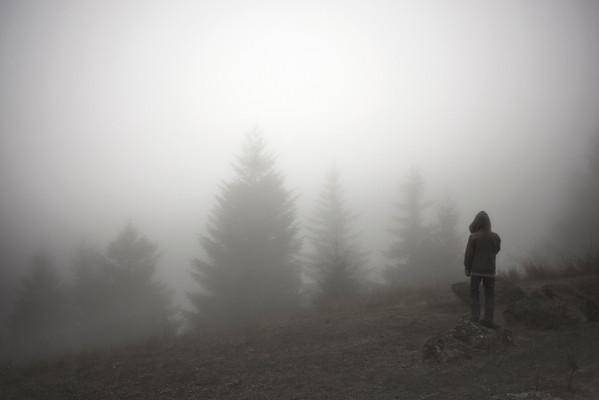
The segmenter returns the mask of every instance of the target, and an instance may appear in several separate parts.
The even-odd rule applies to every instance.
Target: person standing
[[[469,228],[471,233],[466,246],[464,262],[466,276],[470,278],[471,309],[473,322],[480,322],[482,325],[492,329],[499,328],[493,321],[494,315],[494,295],[496,268],[496,255],[500,250],[501,240],[498,234],[492,231],[489,215],[484,211],[480,211],[475,217]],[[481,309],[480,292],[481,283],[484,289],[484,318],[480,320]]]

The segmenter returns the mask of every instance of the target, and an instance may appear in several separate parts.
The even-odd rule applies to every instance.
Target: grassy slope
[[[538,332],[520,330],[515,332],[516,346],[498,353],[478,355],[472,359],[449,365],[427,365],[422,363],[420,349],[426,339],[452,327],[466,309],[449,293],[434,304],[403,305],[391,303],[320,314],[311,314],[244,332],[181,338],[175,341],[154,343],[105,352],[74,356],[50,363],[42,363],[25,368],[5,368],[0,373],[0,399],[455,399],[488,399],[492,394],[532,390],[536,387],[560,395],[563,399],[599,398],[599,324],[587,324],[580,329]],[[581,369],[575,378],[575,393],[566,391],[569,353],[575,356]]]

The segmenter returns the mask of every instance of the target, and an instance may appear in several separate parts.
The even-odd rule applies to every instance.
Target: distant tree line
[[[289,314],[309,301],[319,306],[343,302],[364,292],[372,283],[372,272],[354,224],[355,216],[344,195],[341,176],[335,170],[328,174],[311,216],[301,231],[296,208],[296,195],[286,188],[284,176],[276,169],[276,160],[259,134],[253,133],[248,135],[234,166],[234,177],[221,185],[201,243],[203,254],[192,262],[191,275],[198,289],[188,294],[191,307],[183,312],[185,326],[192,330],[215,326],[246,326],[271,317]],[[128,224],[103,251],[81,245],[71,263],[72,280],[62,276],[50,256],[42,252],[33,257],[28,273],[22,278],[0,337],[4,356],[35,357],[85,349],[118,345],[172,334],[178,329],[180,318],[172,304],[171,293],[155,276],[160,253],[156,245]],[[458,215],[455,205],[449,199],[438,207],[431,222],[424,218],[432,203],[425,198],[424,178],[415,170],[402,180],[395,204],[395,212],[388,225],[391,243],[385,255],[388,261],[382,275],[387,285],[443,285],[462,277],[461,259],[464,241],[457,229]],[[589,159],[589,166],[575,191],[559,232],[573,251],[598,253],[594,227],[599,223],[599,138]],[[302,248],[302,232],[306,232],[306,248]]]
[[[385,279],[394,286],[407,280],[414,284],[426,284],[431,285],[444,284],[451,280],[459,279],[462,275],[462,269],[457,266],[461,264],[461,257],[463,250],[463,241],[457,231],[458,215],[455,205],[448,199],[438,208],[436,218],[431,224],[426,224],[424,220],[425,211],[431,204],[424,199],[424,181],[421,175],[417,170],[413,170],[401,184],[399,200],[395,203],[396,213],[392,220],[393,224],[390,232],[393,239],[392,243],[386,254],[389,262],[385,270]]]
[[[155,280],[154,274],[159,254],[156,245],[138,233],[129,223],[108,246],[104,252],[82,246],[73,260],[73,281],[69,282],[60,274],[55,263],[47,253],[40,252],[33,257],[31,268],[18,287],[12,312],[9,314],[4,335],[4,357],[31,359],[84,349],[91,349],[136,342],[145,338],[172,334],[176,327],[170,293],[164,285]]]
[[[368,265],[368,254],[363,249],[354,226],[355,215],[345,200],[340,173],[332,170],[326,178],[312,214],[305,227],[307,247],[302,251],[301,231],[296,209],[296,195],[286,188],[284,176],[276,169],[276,162],[259,133],[248,134],[234,167],[235,177],[222,184],[201,243],[204,255],[193,261],[191,275],[199,289],[188,294],[191,308],[183,312],[185,326],[192,330],[212,326],[245,326],[274,316],[289,314],[307,302],[322,306],[346,301],[364,292],[370,284],[371,270]],[[13,354],[27,358],[136,342],[153,337],[173,334],[178,329],[180,318],[172,304],[171,292],[154,277],[160,252],[156,246],[129,223],[102,252],[84,245],[78,248],[70,266],[70,279],[62,275],[49,254],[42,252],[33,257],[30,268],[19,284],[2,339]],[[457,215],[451,206],[442,208],[437,223],[428,227],[423,221],[423,210],[428,206],[423,198],[423,179],[413,172],[402,187],[397,219],[393,225],[394,243],[388,255],[390,262],[385,275],[391,285],[414,282],[410,277],[430,278],[436,282],[451,277],[440,270],[456,270],[461,244],[456,229]]]
[[[304,302],[304,295],[308,292],[313,303],[320,305],[342,302],[362,293],[370,283],[367,256],[353,227],[354,215],[346,202],[339,174],[334,170],[327,176],[313,213],[306,223],[307,248],[301,253],[300,231],[296,213],[295,197],[285,186],[284,178],[275,166],[275,159],[259,134],[254,133],[247,136],[243,149],[234,166],[235,176],[223,184],[201,243],[205,256],[194,260],[192,274],[200,289],[188,295],[193,308],[186,313],[187,320],[193,328],[215,324],[234,325],[254,322],[273,315],[290,313]],[[396,220],[390,227],[393,231],[393,245],[388,253],[389,263],[384,275],[388,284],[443,284],[460,276],[459,260],[463,244],[457,232],[458,214],[450,202],[440,207],[436,222],[429,225],[424,222],[424,209],[429,205],[424,199],[422,177],[415,171],[407,179],[401,189]]]

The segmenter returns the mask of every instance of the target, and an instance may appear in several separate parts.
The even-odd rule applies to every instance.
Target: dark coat
[[[496,256],[501,247],[501,240],[499,236],[491,230],[491,225],[489,217],[484,211],[480,211],[470,225],[471,234],[466,247],[464,261],[465,271],[467,275],[484,276],[495,276],[496,270]]]

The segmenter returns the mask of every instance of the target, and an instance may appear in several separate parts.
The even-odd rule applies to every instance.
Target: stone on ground
[[[444,363],[464,359],[470,359],[477,353],[486,351],[487,352],[500,348],[513,343],[513,337],[509,330],[501,328],[497,330],[492,330],[472,321],[465,316],[454,328],[447,332],[430,338],[426,341],[423,347],[423,360]]]

